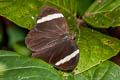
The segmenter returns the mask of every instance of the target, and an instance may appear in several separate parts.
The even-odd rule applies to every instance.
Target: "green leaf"
[[[76,76],[74,80],[120,80],[120,66],[117,65],[109,61],[105,61],[105,62],[101,64],[90,69],[89,70],[77,75]]]
[[[25,34],[26,34],[24,30],[21,29],[14,26],[10,26],[7,28],[8,40],[8,44],[9,48],[13,48],[13,47],[16,42],[23,41],[24,43]]]
[[[14,52],[8,51],[0,51],[0,73],[3,73],[0,76],[0,80],[61,80],[61,78],[57,71],[52,67],[48,64],[39,59],[34,59],[27,57],[25,57],[18,55],[19,54]]]
[[[21,42],[16,42],[18,43],[15,43],[13,47],[14,51],[15,51],[20,54],[27,56],[30,56],[32,53],[32,51],[27,48],[26,45]]]
[[[57,8],[60,12],[62,12],[68,21],[69,23],[73,23],[69,25],[72,26],[70,25],[75,25],[75,20],[74,15],[76,14],[77,8],[75,4],[76,4],[76,1],[74,0],[28,0],[30,1],[26,0],[1,0],[0,3],[0,15],[5,17],[18,25],[25,28],[30,29],[32,28],[35,23],[37,17],[39,13],[42,6],[47,5]]]
[[[76,40],[80,50],[80,55],[79,62],[77,66],[77,71],[75,68],[74,72],[77,74],[87,70],[96,65],[99,64],[104,61],[114,56],[118,53],[119,53],[120,49],[120,40],[116,39],[117,38],[110,37],[99,32],[95,31],[95,30],[84,27],[81,27],[80,30],[80,35],[78,35]]]
[[[83,18],[85,21],[94,27],[101,28],[109,28],[111,25],[113,27],[120,26],[120,12],[119,14],[120,10],[120,0],[96,0],[89,8],[86,12]]]
[[[77,0],[77,11],[80,17],[81,16],[82,16],[88,8],[90,6],[94,0]]]

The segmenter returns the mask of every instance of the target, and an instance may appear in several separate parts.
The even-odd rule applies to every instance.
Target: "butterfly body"
[[[28,34],[25,40],[26,43],[28,48],[32,50],[34,53],[33,52],[32,57],[37,58],[39,58],[47,62],[53,66],[59,69],[64,70],[70,70],[74,69],[78,62],[79,58],[79,50],[77,46],[77,45],[73,39],[74,39],[75,35],[69,33],[68,25],[66,20],[62,14],[57,10],[54,8],[47,6],[46,6],[42,8],[37,20],[35,26]]]

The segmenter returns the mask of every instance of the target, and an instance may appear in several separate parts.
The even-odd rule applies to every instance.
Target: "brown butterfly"
[[[75,37],[74,35],[69,33],[68,25],[66,20],[62,14],[57,10],[56,9],[49,6],[44,6],[41,10],[37,20],[35,26],[28,34],[25,40],[26,43],[28,48],[35,52],[32,55],[32,57],[37,58],[39,58],[45,61],[55,67],[61,70],[70,70],[74,69],[78,62],[79,58],[79,50],[74,40],[72,39]]]

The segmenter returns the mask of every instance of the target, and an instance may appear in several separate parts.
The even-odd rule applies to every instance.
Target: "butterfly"
[[[68,24],[62,13],[61,13],[56,9],[52,7],[48,6],[43,6],[41,10],[39,15],[36,21],[35,25],[30,31],[27,35],[25,39],[25,44],[26,42],[27,47],[33,51],[32,56],[34,58],[38,58],[43,60],[50,64],[56,68],[62,70],[73,70],[76,66],[78,62],[79,58],[79,50],[77,45],[74,40],[75,35],[69,33]]]

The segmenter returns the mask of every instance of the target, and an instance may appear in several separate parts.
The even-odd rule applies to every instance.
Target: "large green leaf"
[[[120,40],[116,39],[117,38],[110,37],[94,30],[84,27],[81,27],[80,30],[80,34],[76,37],[80,37],[76,39],[78,45],[80,50],[80,57],[79,62],[77,66],[77,70],[73,71],[77,73],[76,74],[84,71],[87,70],[92,67],[98,64],[99,64],[104,61],[114,56],[118,53],[119,53],[120,49]]]
[[[107,61],[103,63],[90,69],[89,70],[75,76],[74,80],[120,80],[120,67],[117,65],[111,62]]]
[[[89,7],[89,8],[85,14],[83,18],[85,21],[94,27],[101,28],[107,28],[111,26],[113,27],[120,26],[120,12],[119,14],[120,10],[120,0],[96,0],[93,4],[93,5]]]
[[[38,59],[34,59],[26,57],[21,56],[14,52],[6,51],[0,51],[0,80],[61,80],[61,78],[57,71],[52,67],[48,64]]]
[[[74,15],[75,15],[77,8],[75,4],[76,4],[76,0],[1,0],[0,3],[0,15],[5,17],[18,25],[25,28],[30,29],[32,28],[35,23],[37,17],[39,13],[42,6],[47,5],[52,6],[56,8],[61,12],[62,12],[67,19],[69,23],[73,23],[69,25],[71,26],[72,25],[76,25],[74,24],[75,22]]]

